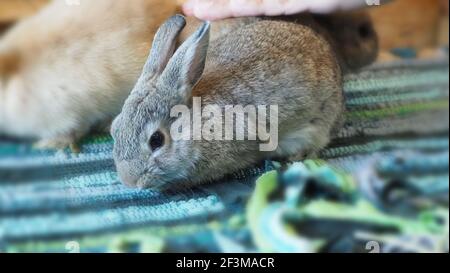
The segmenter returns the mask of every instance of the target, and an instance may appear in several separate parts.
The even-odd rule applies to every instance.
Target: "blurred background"
[[[380,44],[383,49],[388,51],[393,48],[408,47],[423,49],[426,48],[433,48],[444,45],[448,45],[449,35],[448,23],[449,1],[445,0],[394,0],[396,2],[370,11],[377,30],[381,37]],[[17,21],[32,15],[47,4],[50,0],[2,0],[0,3],[0,33],[10,27]],[[185,0],[178,0],[182,4]]]
[[[316,159],[293,163],[268,161],[213,184],[180,192],[159,193],[149,190],[141,191],[125,188],[117,177],[111,155],[113,143],[108,134],[92,134],[80,142],[80,151],[37,149],[30,143],[8,138],[0,139],[0,251],[7,252],[365,252],[448,252],[449,248],[449,164],[448,136],[449,108],[449,72],[448,55],[449,33],[449,0],[396,0],[384,6],[369,9],[380,38],[381,49],[377,64],[345,77],[345,93],[347,104],[347,121],[337,137]],[[48,0],[0,0],[0,37],[22,19],[32,16],[47,4]]]

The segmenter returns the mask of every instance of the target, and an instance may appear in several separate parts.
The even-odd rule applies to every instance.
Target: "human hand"
[[[259,16],[263,15],[270,16],[288,15],[306,11],[317,13],[327,13],[339,10],[347,10],[362,7],[367,5],[366,0],[188,0],[183,6],[184,13],[189,16],[194,16],[200,19],[207,20],[217,20],[231,17],[252,16]]]

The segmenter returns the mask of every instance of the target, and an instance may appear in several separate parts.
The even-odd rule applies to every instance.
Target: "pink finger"
[[[286,0],[265,0],[264,3],[264,15],[271,16],[285,15],[289,15],[307,11],[309,7],[309,1]]]
[[[189,0],[191,1],[188,1],[182,5],[183,13],[188,16],[194,16],[194,12],[195,2],[194,0]]]
[[[330,13],[334,11],[351,10],[353,9],[362,7],[366,5],[366,1],[364,0],[348,0],[344,1],[338,0],[315,0],[317,1],[312,1],[310,2],[310,6],[308,10],[315,13]]]
[[[206,20],[217,20],[232,17],[233,15],[230,8],[230,0],[196,0],[195,6],[193,10],[195,16],[201,19]]]
[[[233,16],[234,17],[249,16],[253,16],[264,15],[265,10],[264,9],[264,0],[230,0],[230,10]]]

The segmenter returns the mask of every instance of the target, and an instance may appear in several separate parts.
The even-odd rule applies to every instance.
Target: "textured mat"
[[[0,141],[0,250],[14,252],[89,252],[122,251],[141,252],[178,251],[208,251],[212,252],[273,250],[278,251],[306,251],[345,250],[350,247],[324,245],[307,248],[311,243],[300,240],[303,244],[301,248],[281,247],[258,239],[258,230],[252,229],[249,221],[257,216],[247,205],[250,196],[255,196],[255,182],[263,174],[278,169],[272,162],[232,175],[223,181],[186,191],[161,194],[150,190],[140,191],[125,188],[119,181],[115,172],[111,154],[113,143],[109,136],[91,136],[82,143],[80,155],[66,151],[34,150],[31,145],[7,140]],[[365,179],[376,177],[411,177],[408,181],[424,191],[434,188],[435,194],[429,194],[430,206],[442,208],[448,212],[448,171],[449,75],[448,61],[425,61],[410,60],[381,65],[377,65],[346,77],[345,92],[348,111],[346,124],[332,144],[320,154],[320,162],[338,173],[345,173],[356,185],[364,184]],[[377,194],[369,195],[367,190],[354,192],[387,214],[392,213],[378,203]],[[283,235],[275,229],[268,233]],[[420,213],[416,212],[407,217],[415,217]],[[373,171],[375,165],[380,167]]]

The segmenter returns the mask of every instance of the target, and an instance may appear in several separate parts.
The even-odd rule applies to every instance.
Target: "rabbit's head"
[[[179,119],[171,117],[172,107],[182,105],[190,105],[192,96],[192,90],[199,80],[204,70],[209,40],[210,25],[206,22],[175,51],[177,39],[186,24],[185,18],[179,14],[165,21],[156,34],[150,54],[141,76],[126,102],[121,113],[112,124],[111,133],[115,141],[114,152],[114,158],[119,175],[122,181],[129,186],[141,188],[166,189],[173,182],[182,181],[189,177],[191,171],[195,165],[197,152],[192,140],[175,140],[171,137],[170,128]]]
[[[315,17],[318,23],[325,28],[335,43],[338,52],[342,56],[343,60],[349,69],[353,70],[361,68],[374,62],[378,55],[379,46],[378,45],[378,37],[373,25],[370,15],[364,11],[355,11],[351,12],[342,12],[330,15],[316,15]]]

